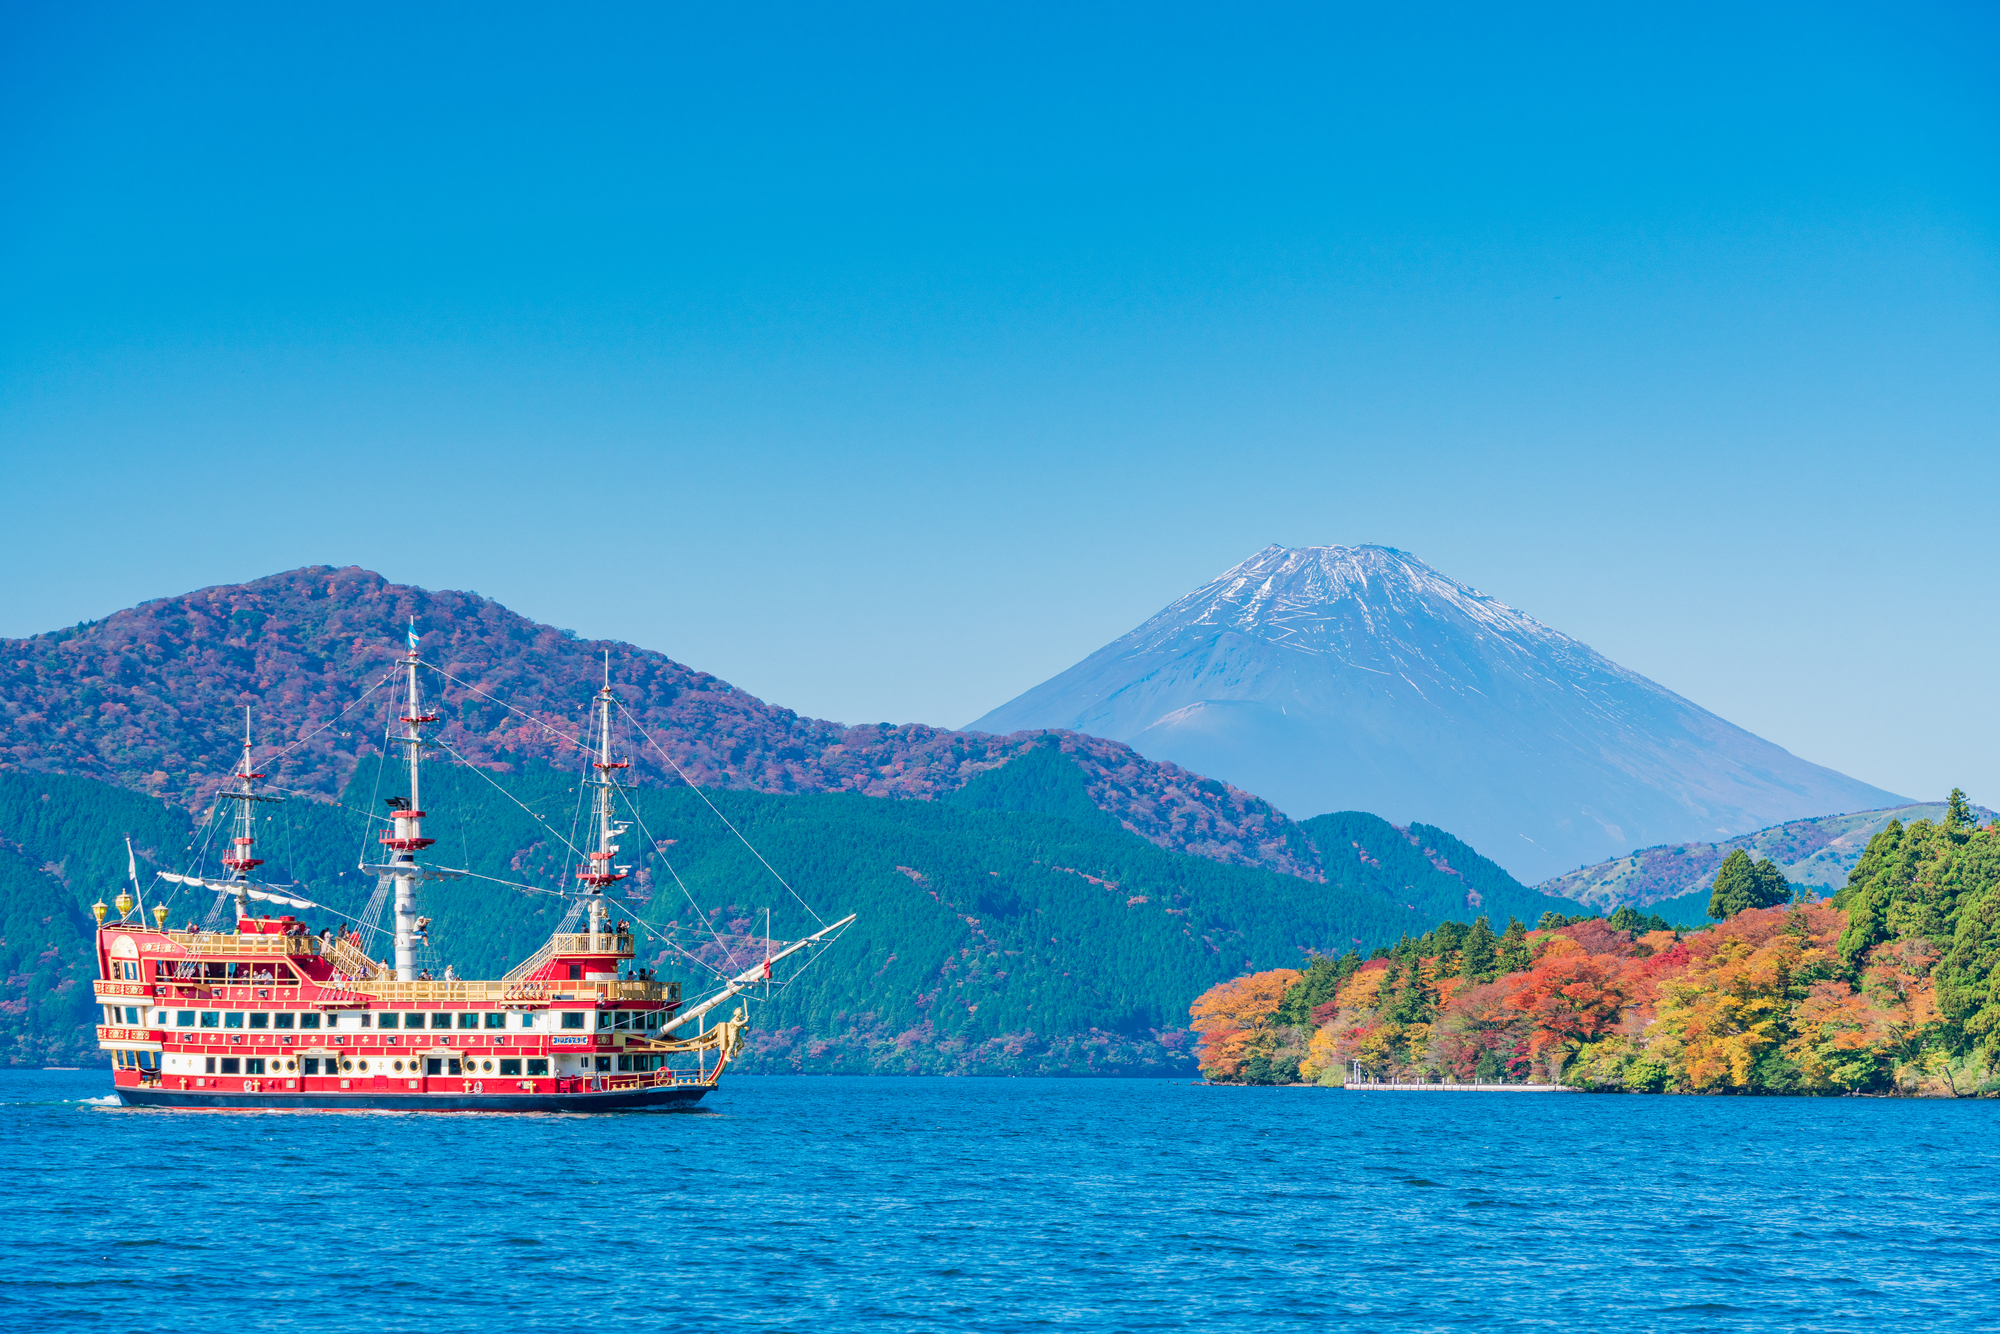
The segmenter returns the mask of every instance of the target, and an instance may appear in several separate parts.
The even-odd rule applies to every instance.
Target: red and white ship
[[[420,883],[456,873],[426,864],[420,786],[423,727],[437,719],[424,711],[414,630],[405,659],[401,744],[407,749],[408,797],[389,799],[393,817],[379,839],[387,859],[361,868],[393,881],[394,964],[369,957],[357,932],[331,928],[314,934],[294,915],[253,916],[251,899],[321,907],[255,881],[255,807],[276,798],[259,790],[248,734],[233,788],[217,795],[236,806],[227,880],[168,874],[165,880],[235,895],[235,930],[168,930],[166,903],[144,910],[136,877],[110,908],[96,904],[100,1046],[111,1055],[116,1093],[125,1104],[160,1107],[522,1111],[586,1111],[686,1107],[712,1091],[742,1043],[747,1005],[711,1022],[724,1005],[772,982],[774,964],[833,940],[851,916],[798,941],[765,943],[763,958],[688,1004],[678,984],[634,967],[635,934],[611,925],[604,890],[631,872],[615,861],[624,824],[614,803],[625,762],[612,759],[609,681],[594,702],[592,768],[594,844],[578,871],[581,931],[557,931],[538,952],[496,980],[433,978],[418,963],[429,923],[418,915]]]

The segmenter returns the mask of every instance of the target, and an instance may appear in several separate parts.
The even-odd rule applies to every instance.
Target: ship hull
[[[442,1112],[552,1112],[575,1113],[692,1108],[712,1089],[712,1085],[682,1085],[655,1088],[562,1094],[476,1094],[360,1092],[343,1093],[319,1092],[281,1095],[127,1087],[114,1090],[126,1106],[205,1110],[354,1110]]]

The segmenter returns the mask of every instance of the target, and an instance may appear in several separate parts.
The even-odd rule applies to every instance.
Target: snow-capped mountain
[[[1126,742],[1142,753],[1253,790],[1296,818],[1347,808],[1448,827],[1529,883],[1651,844],[1725,838],[1792,819],[1902,804],[1906,799],[1799,758],[1716,716],[1530,617],[1441,574],[1407,553],[1380,546],[1285,548],[1274,544],[1057,676],[969,724],[976,731],[1064,728]]]

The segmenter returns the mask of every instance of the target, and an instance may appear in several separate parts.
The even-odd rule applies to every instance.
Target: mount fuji
[[[969,730],[1002,733],[1050,727],[1093,734],[1257,793],[1296,818],[1348,808],[1448,828],[1529,883],[1650,845],[1723,839],[1794,819],[1904,804],[1908,799],[1798,758],[1504,604],[1445,576],[1408,553],[1376,545],[1287,548],[1273,544],[1074,666],[969,724]]]

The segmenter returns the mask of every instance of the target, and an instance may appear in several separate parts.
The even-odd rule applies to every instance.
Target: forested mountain
[[[841,942],[758,1008],[746,1068],[838,1072],[1189,1073],[1186,1005],[1206,987],[1246,969],[1302,964],[1315,952],[1374,947],[1428,929],[1465,888],[1403,832],[1381,822],[1353,821],[1330,883],[1168,852],[1124,830],[1088,800],[1085,771],[1048,741],[1016,763],[980,775],[944,802],[886,801],[851,793],[784,795],[729,791],[710,794],[723,813],[821,916],[860,914]],[[194,823],[181,807],[85,779],[0,771],[0,903],[9,979],[0,1006],[0,1039],[10,1063],[93,1062],[87,904],[114,897],[125,875],[123,833],[132,832],[149,904],[164,901],[175,923],[209,914],[215,896],[153,883],[154,869],[214,871],[228,831]],[[425,776],[434,862],[476,874],[421,886],[423,913],[434,918],[429,966],[488,976],[535,949],[561,918],[567,902],[548,890],[571,881],[565,837],[578,800],[577,772],[528,759],[506,774],[441,763]],[[649,925],[646,961],[696,987],[714,966],[761,956],[766,908],[775,938],[796,938],[816,920],[688,788],[634,790],[638,822],[629,842],[658,854],[639,858],[616,911]],[[258,849],[270,878],[351,916],[361,915],[375,882],[353,870],[384,794],[401,792],[395,768],[367,762],[335,804],[302,799],[262,810]],[[1412,892],[1416,867],[1436,878]]]
[[[1535,881],[1645,844],[1731,837],[1775,822],[1901,804],[1904,798],[1793,756],[1505,604],[1445,576],[1409,554],[1380,546],[1286,548],[1272,545],[1085,659],[968,725],[995,733],[1054,727],[1100,736],[1255,791],[1294,818],[1352,808],[1452,829],[1515,874]]]
[[[0,766],[94,777],[197,807],[221,784],[240,746],[247,705],[260,743],[290,747],[272,771],[275,783],[330,799],[371,754],[393,709],[387,689],[355,703],[385,676],[414,620],[423,656],[447,672],[435,734],[446,754],[504,773],[564,754],[608,661],[614,690],[659,746],[637,746],[633,773],[640,783],[675,783],[674,767],[701,786],[780,793],[850,792],[882,797],[934,799],[1043,742],[1037,733],[1002,738],[915,725],[845,725],[801,717],[660,654],[614,641],[589,641],[529,620],[480,595],[400,586],[360,568],[314,567],[156,601],[71,629],[0,643]],[[1218,861],[1316,877],[1317,868],[1295,827],[1260,798],[1098,738],[1064,733],[1054,742],[1081,767],[1091,803],[1154,844]]]
[[[537,949],[568,906],[553,890],[573,883],[564,836],[579,795],[572,735],[610,656],[643,840],[619,908],[657,934],[649,961],[695,987],[709,968],[760,954],[767,908],[774,937],[794,939],[816,924],[800,898],[825,915],[860,914],[847,938],[758,1010],[751,1068],[833,1071],[1161,1072],[1190,1070],[1183,1014],[1203,988],[1244,969],[1299,964],[1315,952],[1386,944],[1468,907],[1535,914],[1550,903],[1441,830],[1346,813],[1296,826],[1255,797],[1099,739],[1065,733],[965,734],[920,727],[848,727],[796,717],[660,655],[618,644],[582,642],[476,596],[396,587],[365,571],[314,569],[150,604],[71,631],[0,643],[0,925],[7,982],[0,998],[0,1041],[13,1063],[92,1060],[88,904],[118,894],[129,833],[146,883],[156,870],[217,874],[221,838],[207,808],[240,747],[243,707],[252,707],[260,764],[291,799],[260,811],[262,874],[350,917],[361,916],[375,882],[357,872],[385,797],[403,793],[379,740],[398,706],[382,682],[414,617],[424,657],[444,672],[424,791],[435,862],[472,873],[422,887],[437,966],[488,976]],[[177,923],[210,914],[213,897],[158,887]],[[724,826],[685,773],[800,892],[797,899]],[[659,740],[643,746],[632,719]]]
[[[1328,883],[1362,886],[1391,898],[1430,919],[1482,913],[1500,921],[1515,915],[1532,922],[1546,912],[1573,913],[1580,911],[1577,902],[1524,886],[1502,868],[1447,832],[1421,823],[1399,828],[1375,815],[1359,812],[1341,812],[1311,818],[1300,825],[1318,852]]]

